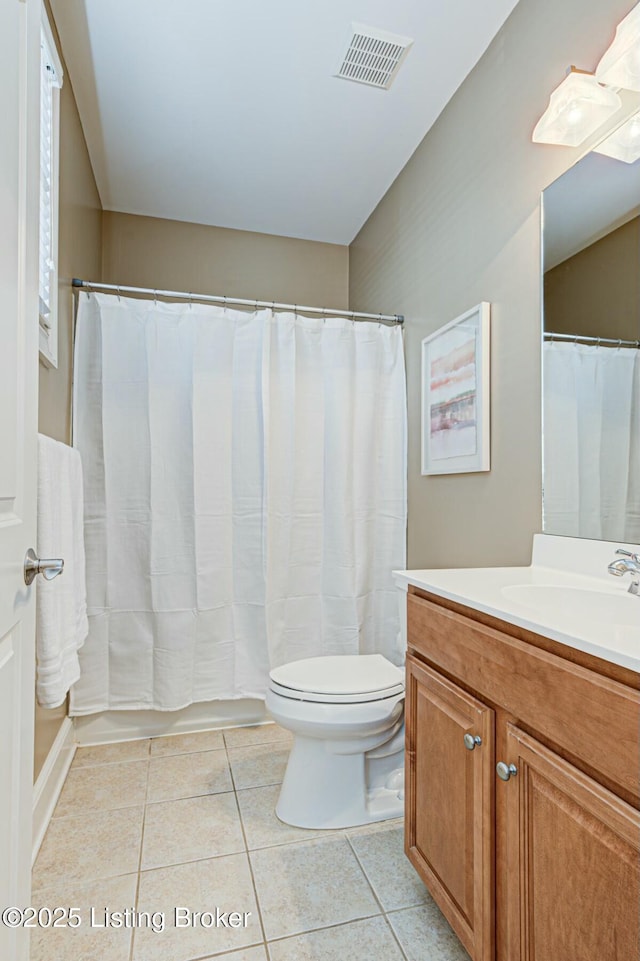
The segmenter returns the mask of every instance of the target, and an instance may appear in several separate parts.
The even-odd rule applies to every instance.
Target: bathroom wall
[[[409,508],[408,563],[411,568],[527,564],[530,557],[532,532],[541,530],[540,336],[541,332],[540,192],[574,163],[595,138],[578,150],[532,144],[531,131],[570,63],[591,71],[612,39],[616,25],[634,4],[629,0],[521,0],[501,30],[351,244],[350,253],[350,306],[355,309],[405,313],[409,416]],[[420,476],[420,361],[421,339],[484,299],[492,304],[491,472],[425,477]]]
[[[577,334],[634,340],[640,339],[640,217],[636,217],[547,272],[544,279],[545,329],[560,333]]]
[[[39,431],[67,444],[71,438],[71,370],[73,305],[70,281],[73,276],[84,275],[99,279],[102,259],[101,220],[101,206],[68,72],[63,59],[64,81],[61,92],[60,119],[59,254],[59,290],[58,294],[59,352],[58,369],[48,369],[41,362],[39,372]],[[36,705],[34,779],[38,775],[66,714],[66,704],[54,710],[45,710]],[[51,26],[55,30],[53,19],[50,15]],[[57,37],[59,53],[61,48]]]
[[[257,233],[106,211],[103,216],[103,280],[109,283],[277,301],[312,306],[348,308],[348,247]]]

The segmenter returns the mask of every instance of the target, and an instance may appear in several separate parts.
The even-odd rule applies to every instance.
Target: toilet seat
[[[274,669],[270,673],[270,690],[274,693],[293,700],[325,703],[348,704],[376,701],[396,696],[404,692],[404,671],[394,665],[380,654],[370,655],[346,655],[309,658],[293,662]]]

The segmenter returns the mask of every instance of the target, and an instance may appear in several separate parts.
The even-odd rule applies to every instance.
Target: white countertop
[[[535,534],[532,563],[529,567],[412,570],[393,572],[397,585],[405,590],[409,584],[606,660],[640,672],[640,597],[629,593],[630,575],[619,578],[608,575],[607,565],[614,557],[615,547],[622,546],[632,549],[636,545],[623,545]]]

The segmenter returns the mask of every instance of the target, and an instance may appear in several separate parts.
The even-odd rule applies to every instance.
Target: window
[[[57,367],[58,342],[57,315],[58,192],[59,122],[59,100],[63,74],[50,26],[43,8],[42,14],[41,43],[40,152],[39,289],[40,356],[46,366]]]

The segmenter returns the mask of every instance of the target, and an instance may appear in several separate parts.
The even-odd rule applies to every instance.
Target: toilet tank
[[[396,662],[400,665],[404,665],[406,657],[407,643],[407,583],[400,583],[396,579],[398,605],[399,607],[399,619],[400,627],[398,641],[398,647],[400,659]]]

